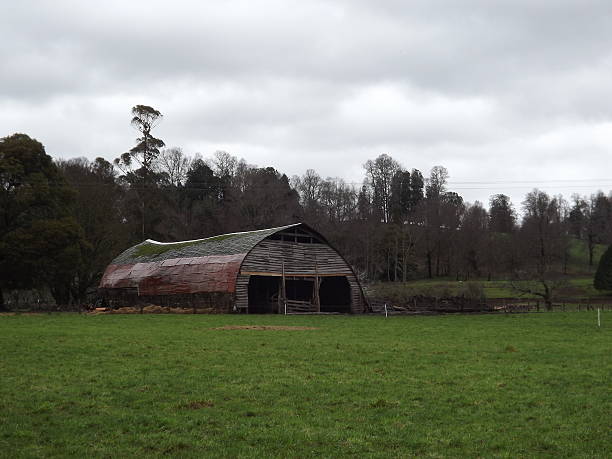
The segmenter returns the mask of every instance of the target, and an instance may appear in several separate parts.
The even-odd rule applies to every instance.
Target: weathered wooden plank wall
[[[248,310],[248,285],[250,277],[251,276],[239,274],[236,281],[235,300],[235,305],[238,310],[242,312]]]
[[[349,265],[333,248],[326,244],[294,242],[266,239],[253,248],[243,261],[236,285],[236,304],[238,308],[248,308],[248,282],[250,275],[282,275],[283,265],[285,276],[313,276],[317,274],[322,277],[334,275],[339,276],[346,276],[350,286],[351,294],[351,313],[364,313],[364,306],[363,295],[358,281]]]

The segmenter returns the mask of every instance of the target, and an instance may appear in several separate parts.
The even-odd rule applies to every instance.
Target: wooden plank
[[[310,278],[323,277],[338,277],[349,276],[349,274],[343,272],[341,273],[302,273],[286,272],[284,277],[306,277]],[[254,275],[259,276],[278,277],[282,277],[283,273],[266,272],[258,271],[241,271],[240,275],[250,276]]]
[[[243,309],[248,311],[248,284],[250,279],[248,275],[239,275],[236,280],[235,301],[235,305],[238,310]]]

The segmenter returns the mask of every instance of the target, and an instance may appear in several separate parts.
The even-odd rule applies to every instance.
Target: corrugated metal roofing
[[[149,262],[130,264],[113,264],[108,266],[100,283],[100,288],[119,289],[136,289],[139,295],[155,295],[184,294],[208,292],[231,292],[235,291],[236,278],[245,254],[238,254],[234,255],[217,255],[177,259],[171,259]]]
[[[247,232],[226,234],[198,240],[164,243],[148,240],[126,250],[111,262],[100,281],[99,288],[105,290],[121,290],[125,292],[134,291],[139,295],[161,295],[207,293],[233,293],[236,289],[236,282],[243,260],[252,249],[265,238],[285,229],[302,226],[323,239],[320,235],[306,225],[299,223],[279,227]]]
[[[181,258],[204,257],[216,255],[227,255],[246,254],[263,239],[281,230],[300,225],[300,223],[285,226],[248,232],[233,233],[192,241],[184,241],[172,243],[161,243],[149,240],[143,242],[126,250],[112,261],[112,265],[156,262]]]

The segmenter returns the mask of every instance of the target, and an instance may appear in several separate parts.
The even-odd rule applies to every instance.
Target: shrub
[[[482,301],[486,300],[485,290],[481,282],[464,282],[459,293],[459,294],[464,297],[474,301]]]
[[[612,290],[612,245],[610,245],[604,253],[600,259],[594,280],[594,285],[595,289],[600,290]]]

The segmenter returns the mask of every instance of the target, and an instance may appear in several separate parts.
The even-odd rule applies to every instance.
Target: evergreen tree
[[[58,305],[70,301],[70,281],[79,262],[82,239],[82,230],[69,212],[74,200],[74,192],[68,185],[41,143],[24,134],[16,134],[0,139],[0,309],[2,305],[2,289],[26,289],[48,285]]]
[[[516,222],[516,215],[509,197],[503,194],[497,194],[490,197],[489,220],[489,228],[492,232],[501,233],[512,233],[514,230]]]
[[[594,287],[598,290],[612,290],[612,245],[607,248],[601,258],[595,275],[594,282]]]

